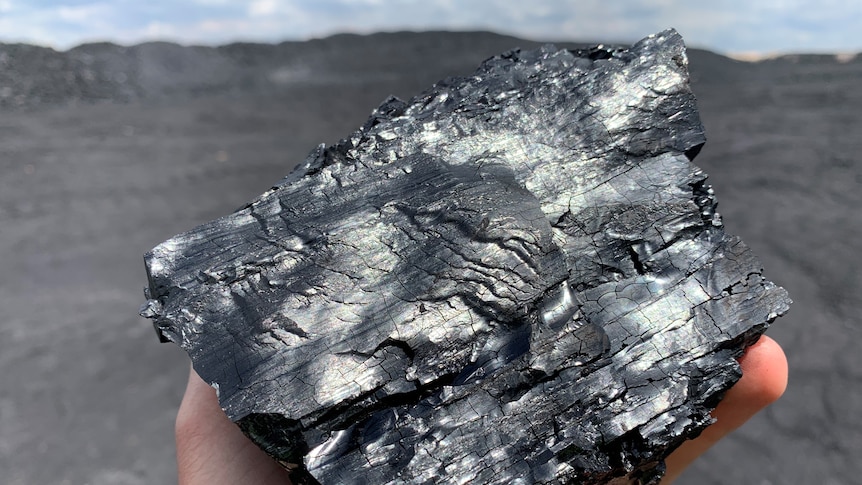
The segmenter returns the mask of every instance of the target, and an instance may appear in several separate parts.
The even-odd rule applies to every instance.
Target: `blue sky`
[[[217,45],[239,40],[269,42],[320,37],[339,32],[366,33],[383,30],[490,30],[538,40],[580,40],[602,42],[629,42],[668,27],[678,28],[690,46],[703,47],[724,53],[833,52],[862,52],[862,0],[712,0],[706,3],[687,0],[273,0],[0,0],[0,42],[25,42],[65,49],[84,42],[109,41],[127,45],[149,40],[169,40],[186,44]]]

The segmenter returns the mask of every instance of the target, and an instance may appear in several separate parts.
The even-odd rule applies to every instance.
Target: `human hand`
[[[717,421],[702,432],[696,439],[685,442],[666,459],[667,471],[661,485],[669,485],[698,457],[718,441],[743,424],[758,412],[782,396],[786,388],[788,376],[788,364],[782,348],[770,337],[762,336],[755,344],[748,348],[739,361],[743,370],[743,377],[726,394],[724,398],[711,414]]]
[[[175,426],[179,485],[233,485],[237,484],[262,485],[290,485],[287,471],[267,455],[243,434],[237,425],[230,421],[220,406],[214,389],[201,379],[192,368],[186,390],[178,412]]]
[[[226,416],[220,407],[214,390],[192,370],[187,388],[176,421],[177,455],[180,485],[227,485],[238,484],[285,485],[290,483],[287,472],[248,439]],[[667,473],[662,485],[670,484],[692,462],[714,444],[782,395],[787,383],[787,362],[781,347],[772,339],[764,336],[746,351],[740,362],[744,373],[742,379],[731,389],[713,413],[717,421],[709,427],[696,439],[686,442],[666,459]]]

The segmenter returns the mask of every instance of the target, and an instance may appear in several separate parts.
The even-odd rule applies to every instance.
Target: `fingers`
[[[242,434],[239,428],[229,420],[220,407],[214,389],[207,384],[192,369],[176,422],[176,437],[179,485],[194,485],[201,484],[214,485],[244,483],[290,485],[286,471]]]
[[[755,414],[780,397],[786,388],[788,375],[787,360],[781,347],[773,340],[767,336],[763,336],[749,348],[739,361],[744,375],[727,393],[712,414],[717,421],[702,432],[698,438],[685,442],[666,459],[667,473],[662,483],[666,485],[678,477],[687,466],[719,440],[743,424]]]

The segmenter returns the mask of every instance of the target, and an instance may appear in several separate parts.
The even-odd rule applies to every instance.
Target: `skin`
[[[718,441],[742,425],[758,412],[781,397],[787,387],[788,373],[788,365],[784,352],[777,342],[766,336],[762,336],[754,345],[749,348],[739,361],[743,370],[743,377],[727,393],[712,414],[717,421],[702,432],[698,438],[685,442],[666,459],[667,473],[662,485],[670,484],[681,474],[686,467]]]
[[[192,370],[176,421],[176,442],[180,485],[208,484],[213,485],[244,483],[265,485],[290,484],[286,471],[245,437],[236,425],[229,420],[219,406],[215,391]],[[757,343],[749,348],[740,360],[744,375],[740,381],[731,389],[713,413],[716,422],[705,430],[698,438],[685,443],[667,458],[667,474],[661,485],[671,484],[685,468],[714,444],[744,423],[750,418],[782,395],[787,385],[787,362],[781,347],[771,338],[763,336]]]

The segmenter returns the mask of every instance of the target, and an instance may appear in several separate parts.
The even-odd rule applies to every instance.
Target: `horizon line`
[[[411,34],[419,35],[426,34],[489,34],[537,43],[568,43],[592,45],[628,46],[638,41],[591,41],[561,38],[553,39],[536,39],[515,34],[489,30],[464,30],[442,29],[413,30],[409,29],[395,29],[364,32],[360,31],[338,31],[323,35],[300,38],[284,38],[280,40],[238,39],[222,42],[205,43],[187,42],[167,37],[156,37],[128,43],[124,43],[106,39],[96,40],[85,40],[65,48],[53,45],[25,40],[7,39],[0,38],[0,45],[25,45],[53,50],[59,53],[65,53],[83,47],[91,45],[107,44],[127,48],[149,44],[164,43],[187,47],[195,47],[216,48],[244,44],[273,46],[288,43],[303,43],[324,40],[341,36],[350,36],[367,37],[378,35]],[[714,53],[737,61],[752,63],[797,56],[834,56],[839,63],[851,62],[862,55],[862,47],[858,50],[815,50],[805,51],[781,50],[759,51],[731,51],[727,52],[704,46],[686,44],[686,48]]]

